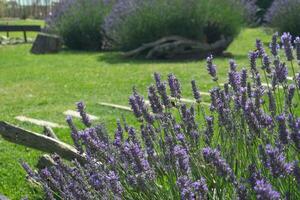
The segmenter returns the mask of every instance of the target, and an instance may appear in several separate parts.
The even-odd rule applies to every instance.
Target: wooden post
[[[15,126],[3,121],[0,121],[0,134],[4,139],[13,143],[19,144],[52,154],[56,153],[57,154],[63,158],[67,159],[68,160],[72,160],[77,159],[79,162],[84,163],[85,159],[74,147],[62,142],[46,136],[33,132]]]
[[[23,31],[24,39],[25,43],[27,43],[27,38],[26,31]]]

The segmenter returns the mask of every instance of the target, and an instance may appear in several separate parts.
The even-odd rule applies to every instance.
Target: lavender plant
[[[110,138],[103,125],[93,125],[86,114],[83,102],[77,104],[78,110],[82,117],[82,121],[86,128],[79,131],[69,116],[67,119],[76,148],[85,158],[81,161],[75,160],[71,163],[66,163],[56,155],[52,156],[56,165],[36,172],[25,163],[21,163],[30,178],[39,183],[48,199],[60,198],[65,199],[241,199],[259,199],[263,200],[300,199],[300,153],[299,83],[299,65],[292,66],[296,58],[297,48],[293,48],[290,37],[284,36],[283,48],[278,48],[278,40],[275,35],[270,44],[271,56],[258,39],[256,43],[257,50],[250,53],[248,70],[239,68],[235,61],[230,60],[229,65],[228,82],[223,86],[217,82],[217,72],[212,56],[207,57],[207,69],[216,85],[211,91],[211,109],[205,109],[197,83],[193,79],[191,90],[196,101],[190,105],[184,104],[179,80],[174,74],[170,74],[167,81],[163,81],[158,73],[154,74],[155,83],[148,88],[149,105],[134,87],[129,103],[139,124],[137,128],[118,121],[114,137]],[[287,71],[292,68],[298,72],[293,80],[288,81]]]
[[[299,20],[300,16],[299,12],[300,8],[300,1],[298,0],[274,0],[271,6],[268,10],[265,16],[265,19],[270,26],[273,27],[282,33],[285,32],[289,32],[293,35],[299,35],[300,33],[300,25]]]
[[[111,13],[106,18],[103,27],[107,35],[112,39],[114,47],[123,50],[131,50],[140,46],[145,43],[153,42],[164,37],[176,35],[199,41],[212,43],[218,40],[223,36],[229,38],[236,36],[246,19],[253,17],[253,14],[256,7],[252,0],[225,0],[223,1],[215,0],[146,0],[142,1],[138,0],[119,0],[114,6]]]
[[[55,33],[61,36],[65,44],[68,48],[80,50],[98,50],[102,48],[104,40],[104,34],[101,27],[105,17],[109,12],[114,1],[115,0],[62,0],[55,6],[53,10],[50,14],[46,19],[46,31]]]

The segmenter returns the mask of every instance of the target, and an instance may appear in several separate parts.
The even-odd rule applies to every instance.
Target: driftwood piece
[[[140,47],[131,51],[121,54],[125,57],[135,57],[143,55],[148,59],[161,58],[173,59],[174,58],[178,59],[183,58],[199,58],[207,56],[210,53],[216,55],[220,55],[228,46],[231,43],[232,39],[223,37],[219,40],[211,44],[201,42],[192,40],[178,36],[172,36],[168,37],[164,37],[154,42],[144,44]]]
[[[22,145],[36,149],[45,152],[52,154],[56,153],[57,154],[63,158],[68,160],[72,160],[76,159],[80,162],[84,162],[85,160],[83,156],[79,154],[77,150],[73,147],[67,144],[49,137],[33,132],[26,130],[10,124],[6,122],[0,121],[0,135],[6,140],[10,142]]]
[[[44,126],[43,134],[47,136],[48,137],[50,137],[56,140],[60,140],[59,139],[54,132],[52,128],[48,126]]]

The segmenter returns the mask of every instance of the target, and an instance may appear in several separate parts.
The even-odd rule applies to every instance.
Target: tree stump
[[[31,53],[36,54],[56,53],[60,50],[62,46],[62,42],[60,37],[59,36],[43,33],[39,33],[36,38],[31,49]]]

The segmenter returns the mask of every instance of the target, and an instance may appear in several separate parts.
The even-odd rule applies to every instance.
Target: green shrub
[[[235,0],[226,0],[222,1],[216,0],[149,0],[142,1],[134,0],[119,1],[114,7],[112,12],[106,19],[104,26],[106,32],[114,42],[115,47],[125,50],[133,49],[144,43],[152,42],[166,36],[175,35],[182,36],[191,39],[202,41],[213,42],[217,40],[223,35],[227,37],[233,37],[238,34],[243,24],[245,15],[245,8],[242,4]]]
[[[300,35],[300,1],[298,0],[275,0],[274,2],[268,11],[266,15],[266,19],[271,27],[273,27],[282,33],[285,32],[290,32],[292,35],[297,36],[295,35]]]
[[[63,38],[65,45],[71,49],[84,50],[97,50],[101,49],[103,40],[103,35],[101,29],[101,24],[103,23],[105,15],[110,11],[111,4],[103,1],[104,0],[66,0],[61,3],[57,6],[55,10],[52,14],[47,20],[49,30],[58,34]]]

